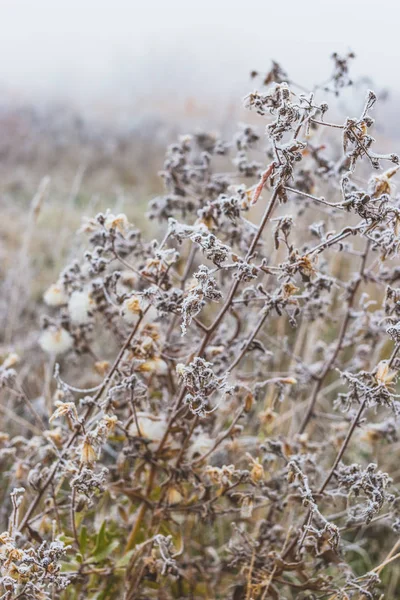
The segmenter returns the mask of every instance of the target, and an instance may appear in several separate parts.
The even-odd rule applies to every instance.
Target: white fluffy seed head
[[[187,450],[187,454],[191,461],[192,459],[198,458],[207,452],[212,448],[213,444],[213,440],[205,433],[199,433],[191,442]]]
[[[93,305],[93,301],[89,293],[85,291],[74,291],[71,295],[68,304],[68,309],[71,320],[74,324],[82,324],[87,323],[90,319],[90,311]]]
[[[137,414],[137,419],[140,431],[139,433],[134,421],[130,426],[129,430],[131,435],[137,436],[139,435],[148,440],[148,445],[151,450],[155,450],[163,438],[168,426],[168,420],[165,414],[161,414],[156,416],[146,413],[138,413]],[[169,447],[176,450],[180,448],[180,443],[176,440],[170,437],[168,441]]]
[[[11,353],[7,355],[7,356],[4,360],[2,364],[1,363],[2,368],[7,369],[14,367],[19,361],[20,360],[18,354],[14,353]]]
[[[151,441],[150,446],[152,449],[156,447],[163,437],[167,426],[167,421],[164,415],[157,417],[139,413],[138,416],[139,433],[135,423],[131,424],[130,431],[135,436],[139,435],[147,440]]]
[[[164,376],[168,374],[168,366],[166,362],[160,357],[155,357],[157,358],[150,359],[140,364],[138,368],[139,372],[150,373],[154,373],[155,375]]]
[[[68,300],[68,297],[64,289],[63,285],[59,283],[55,283],[50,286],[46,291],[43,296],[45,303],[49,306],[61,306],[67,304]]]
[[[54,355],[62,354],[68,351],[73,345],[73,338],[63,327],[50,327],[44,330],[39,339],[39,343],[42,349],[49,354]]]
[[[127,298],[123,303],[121,309],[121,314],[127,323],[131,324],[135,323],[137,319],[137,315],[139,315],[142,311],[140,297],[134,295]]]

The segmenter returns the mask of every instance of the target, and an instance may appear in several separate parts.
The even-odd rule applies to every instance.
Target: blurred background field
[[[14,350],[25,357],[27,373],[33,373],[32,362],[42,365],[36,351],[43,292],[56,279],[63,266],[74,257],[82,240],[75,235],[85,215],[89,217],[101,210],[125,211],[129,219],[153,236],[156,226],[145,217],[147,202],[162,192],[161,170],[166,146],[183,134],[211,130],[227,140],[241,122],[252,123],[262,135],[265,121],[243,109],[243,97],[257,86],[250,78],[251,69],[266,71],[276,57],[294,80],[307,84],[330,75],[332,51],[346,51],[350,48],[358,55],[353,65],[354,89],[345,92],[339,101],[332,100],[331,113],[339,118],[359,110],[366,88],[373,86],[379,97],[375,132],[383,151],[395,148],[400,131],[395,115],[400,84],[393,66],[400,51],[395,41],[394,19],[387,16],[397,10],[392,3],[382,3],[382,25],[366,16],[373,3],[364,2],[361,15],[359,3],[337,2],[328,26],[316,0],[278,5],[267,2],[204,2],[200,5],[178,1],[143,3],[105,0],[84,2],[5,0],[1,3],[0,48],[3,58],[0,68],[0,356]],[[366,33],[367,21],[373,30],[373,43]],[[280,36],[279,25],[283,23],[288,37]]]

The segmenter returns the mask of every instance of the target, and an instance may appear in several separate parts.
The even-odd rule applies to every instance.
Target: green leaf
[[[94,561],[91,560],[90,562],[100,562],[105,559],[111,557],[109,558],[114,558],[110,555],[118,548],[119,548],[120,544],[119,540],[115,539],[114,539],[101,550],[100,550],[95,554],[93,556]]]
[[[72,537],[63,534],[59,536],[59,540],[62,542],[66,545],[73,545],[75,541],[76,540]]]
[[[129,563],[132,556],[136,550],[134,549],[132,549],[122,556],[116,563],[116,568],[123,568],[127,566],[128,566]]]
[[[97,556],[98,554],[104,550],[107,545],[106,530],[106,520],[104,520],[97,535],[95,547],[92,553],[93,556]]]
[[[83,556],[85,555],[87,548],[88,537],[87,530],[86,526],[82,526],[80,533],[79,540],[79,542],[80,550]]]

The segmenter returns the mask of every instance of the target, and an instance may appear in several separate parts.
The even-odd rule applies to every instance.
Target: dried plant
[[[33,426],[20,436],[1,435],[0,461],[7,485],[13,490],[6,502],[8,530],[0,536],[2,598],[140,599],[159,598],[305,599],[328,598],[332,600],[394,598],[397,577],[391,567],[399,556],[400,502],[396,461],[399,397],[395,389],[400,362],[400,291],[399,287],[400,203],[393,181],[399,162],[397,155],[377,152],[371,132],[376,94],[369,92],[360,115],[335,124],[325,120],[329,105],[316,98],[349,86],[348,57],[334,56],[334,71],[331,79],[309,92],[295,85],[276,62],[261,80],[267,89],[249,94],[245,104],[266,123],[265,133],[244,125],[230,143],[208,134],[187,135],[168,148],[163,173],[167,194],[150,202],[148,217],[158,223],[160,238],[149,242],[124,214],[100,213],[81,227],[89,248],[65,268],[43,297],[49,309],[38,340],[54,378],[45,384],[40,399],[26,396],[15,354],[6,355],[0,369],[0,384],[4,398],[12,395]]]

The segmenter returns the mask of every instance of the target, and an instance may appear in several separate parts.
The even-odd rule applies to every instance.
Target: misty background
[[[0,0],[0,89],[3,97],[17,101],[65,101],[98,110],[106,105],[128,106],[144,99],[143,110],[166,112],[189,96],[196,96],[200,101],[221,103],[232,100],[252,89],[248,76],[251,69],[267,70],[272,59],[278,60],[294,79],[308,85],[327,77],[331,71],[330,56],[333,52],[344,53],[351,49],[357,56],[352,72],[355,77],[368,75],[379,89],[386,88],[400,92],[399,68],[400,51],[398,19],[400,10],[396,0],[336,0],[332,2],[313,0],[260,1],[220,0],[130,0]]]
[[[251,80],[250,73],[254,69],[266,74],[273,59],[279,62],[292,80],[309,88],[329,78],[333,70],[332,52],[345,55],[352,50],[356,55],[350,66],[350,75],[358,85],[345,91],[337,102],[333,95],[320,94],[317,100],[328,100],[331,118],[359,114],[368,87],[378,94],[375,132],[384,146],[395,150],[400,134],[398,107],[400,93],[398,20],[400,10],[395,0],[338,0],[326,2],[315,0],[146,0],[0,0],[0,199],[2,206],[30,200],[44,174],[51,178],[53,194],[63,199],[79,188],[87,204],[95,194],[104,196],[121,188],[146,199],[163,188],[158,174],[163,164],[165,147],[179,135],[201,130],[220,132],[227,140],[241,122],[251,122],[262,129],[266,121],[243,108],[245,95],[261,86],[261,80]]]

